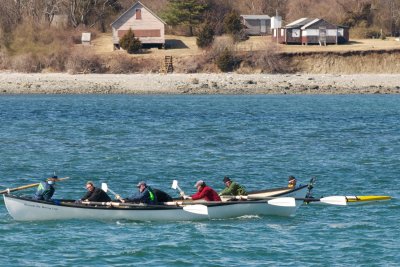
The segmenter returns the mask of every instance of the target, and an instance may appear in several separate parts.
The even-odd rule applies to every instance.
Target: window
[[[135,16],[137,20],[143,19],[142,18],[141,13],[141,9],[136,9],[135,11],[135,15],[137,16]]]

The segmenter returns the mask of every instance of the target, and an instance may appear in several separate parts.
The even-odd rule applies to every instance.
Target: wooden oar
[[[119,194],[115,193],[114,191],[109,188],[108,187],[107,183],[102,183],[101,185],[101,189],[105,192],[107,193],[109,190],[113,195],[114,193],[114,196],[118,199]]]
[[[326,204],[335,205],[343,205],[341,206],[347,205],[347,200],[345,196],[332,196],[320,198],[305,198],[283,197],[269,197],[253,196],[249,195],[251,196],[233,196],[232,198],[240,200],[268,200],[268,204],[273,205],[279,206],[292,207],[296,206],[295,201],[298,200],[308,202],[321,202]]]
[[[87,201],[83,201],[78,204],[107,206],[118,207],[130,207],[128,206],[134,207],[143,206],[146,204],[138,203],[130,203],[110,202],[99,202]],[[198,204],[192,204],[188,205],[184,205],[183,208],[184,211],[196,214],[203,215],[208,215],[208,208],[206,205]],[[61,204],[68,205],[76,205],[76,203],[72,202],[64,202]],[[175,205],[182,205],[182,202],[174,202]],[[168,202],[170,205],[172,202],[171,203]]]
[[[184,195],[184,191],[179,187],[178,182],[177,180],[173,180],[173,182],[171,188],[176,190],[177,188],[179,191],[181,196],[182,196]]]
[[[35,184],[31,184],[22,186],[15,188],[9,188],[5,190],[0,191],[0,194],[9,194],[11,192],[17,191],[34,187],[38,186],[41,183],[33,183]],[[62,181],[68,179],[69,179],[69,177],[65,177],[63,178],[57,178],[56,181]]]

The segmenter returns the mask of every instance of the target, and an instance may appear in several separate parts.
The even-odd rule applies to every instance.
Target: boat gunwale
[[[9,194],[5,194],[4,197],[20,200],[27,202],[35,203],[53,206],[58,206],[70,208],[88,209],[117,210],[147,210],[151,211],[183,209],[184,206],[194,205],[198,205],[198,204],[207,206],[209,208],[223,206],[228,206],[240,204],[253,204],[266,203],[269,201],[267,200],[247,199],[230,201],[214,201],[210,202],[200,201],[187,201],[177,200],[170,204],[162,204],[150,205],[142,203],[124,203],[111,201],[109,202],[92,202],[87,204],[81,203],[75,203],[74,204],[75,200],[62,199],[55,199],[50,201],[38,200],[20,196]],[[112,205],[114,203],[117,205]]]

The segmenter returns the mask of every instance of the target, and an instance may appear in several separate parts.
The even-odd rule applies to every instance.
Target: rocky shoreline
[[[83,74],[73,75],[65,73],[36,73],[32,74],[20,73],[0,72],[0,94],[126,94],[400,94],[400,74],[354,74],[350,75],[328,74],[237,74],[233,73],[221,74],[208,74],[204,73],[196,74]]]

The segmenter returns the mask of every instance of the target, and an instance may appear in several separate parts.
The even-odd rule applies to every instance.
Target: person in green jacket
[[[236,182],[232,181],[229,177],[225,176],[223,179],[224,185],[225,183],[226,188],[219,193],[220,196],[227,195],[234,195],[232,196],[241,195],[247,195],[247,193],[244,187],[240,185]]]

